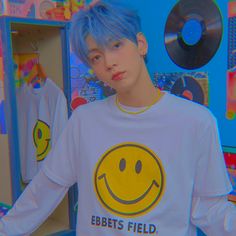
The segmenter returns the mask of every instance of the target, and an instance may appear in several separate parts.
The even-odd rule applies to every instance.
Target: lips
[[[112,75],[112,80],[114,81],[118,81],[123,79],[123,76],[125,72],[118,72]]]

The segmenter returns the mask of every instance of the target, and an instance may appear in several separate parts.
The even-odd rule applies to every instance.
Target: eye
[[[123,157],[120,161],[119,166],[120,171],[124,171],[126,167],[126,162],[124,158]]]
[[[94,64],[100,61],[101,57],[101,55],[96,55],[92,57],[91,56],[90,61]]]
[[[142,162],[139,160],[138,160],[135,166],[135,170],[138,175],[141,171],[142,169]]]
[[[122,43],[121,41],[117,41],[113,43],[112,47],[115,49],[117,49],[121,47]]]
[[[37,135],[40,140],[42,137],[42,133],[41,129],[38,129]]]

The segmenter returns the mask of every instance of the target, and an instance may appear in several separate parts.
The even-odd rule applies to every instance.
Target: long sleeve
[[[236,206],[232,204],[232,203],[228,201],[226,196],[221,196],[219,197],[194,197],[193,200],[192,206],[191,219],[192,223],[198,227],[208,236],[236,236]]]
[[[18,199],[11,210],[9,211],[7,215],[3,217],[0,221],[0,236],[14,236],[27,235],[36,230],[43,222],[52,212],[61,201],[65,195],[68,190],[68,187],[65,187],[58,184],[49,179],[44,173],[43,171],[39,171],[35,177],[27,187]]]

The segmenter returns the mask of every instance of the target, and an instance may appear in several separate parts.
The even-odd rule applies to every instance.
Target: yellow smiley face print
[[[44,122],[40,120],[37,120],[36,124],[35,124],[33,132],[33,136],[34,144],[36,148],[36,157],[37,161],[41,161],[44,160],[51,148],[50,143],[51,138],[50,133],[50,127]]]
[[[160,201],[165,189],[165,172],[160,160],[154,152],[145,146],[135,143],[123,143],[110,148],[101,158],[96,167],[94,175],[94,184],[97,197],[103,207],[114,214],[125,217],[130,217],[139,216],[145,214],[154,208]]]

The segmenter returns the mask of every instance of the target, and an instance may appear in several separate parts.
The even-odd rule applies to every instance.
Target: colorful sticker
[[[155,86],[162,90],[169,91],[173,94],[198,103],[207,106],[208,104],[208,73],[204,72],[186,72],[160,73],[156,72],[158,73],[154,73],[154,81],[153,81]]]
[[[227,74],[227,113],[226,118],[230,119],[231,120],[235,118],[236,110],[236,71],[229,71]]]
[[[39,59],[39,55],[36,53],[28,53],[24,54],[14,54],[13,56],[14,60],[15,78],[15,83],[16,87],[18,87],[22,86],[23,83],[29,83],[37,76],[38,72],[37,63],[38,65]]]
[[[228,169],[228,172],[229,176],[233,189],[233,191],[229,194],[228,198],[231,202],[232,201],[236,202],[236,170],[234,169]]]

